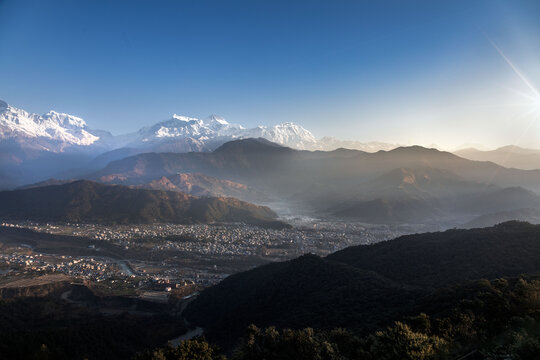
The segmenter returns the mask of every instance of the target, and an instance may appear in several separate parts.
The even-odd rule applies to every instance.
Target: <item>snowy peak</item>
[[[312,147],[317,141],[311,132],[299,125],[289,122],[268,127],[264,126],[259,126],[255,128],[243,130],[239,137],[242,138],[257,138],[261,137],[271,141],[277,143],[296,149],[306,149]]]
[[[139,130],[139,137],[135,142],[143,142],[143,143],[159,141],[163,139],[169,139],[178,138],[180,139],[189,137],[196,138],[211,136],[213,131],[200,119],[175,114],[169,119],[158,123],[150,127]]]
[[[91,133],[83,119],[67,114],[50,111],[44,115],[32,114],[25,111],[11,106],[4,101],[0,101],[0,139],[39,139],[43,145],[43,141],[49,141],[49,145],[44,146],[46,150],[55,151],[71,145],[87,146],[95,143],[100,138]]]
[[[139,130],[139,138],[135,141],[135,145],[139,142],[147,143],[165,140],[179,140],[188,138],[205,140],[206,139],[225,136],[231,136],[231,132],[239,127],[231,125],[223,118],[213,115],[203,120],[196,118],[174,114],[169,120],[162,121],[150,127]]]
[[[298,125],[293,123],[284,123],[269,127],[265,126],[259,126],[255,128],[246,129],[239,125],[231,124],[223,118],[216,115],[212,115],[204,119],[204,120],[175,114],[171,119],[160,122],[148,128],[144,128],[139,131],[139,137],[131,146],[136,146],[139,144],[149,145],[165,141],[170,142],[174,141],[178,142],[187,139],[195,140],[204,142],[208,144],[207,149],[215,148],[216,143],[221,143],[235,139],[254,138],[263,138],[287,146],[299,149],[304,149],[313,145],[317,141],[313,135],[309,131]]]
[[[168,121],[175,120],[176,120],[184,122],[196,121],[199,119],[190,117],[174,114],[173,114],[172,118]]]
[[[72,129],[81,128],[87,128],[86,122],[81,118],[67,114],[63,113],[59,113],[52,110],[42,116],[43,119],[52,121],[53,122],[64,127]]]
[[[226,126],[230,124],[223,118],[213,114],[207,118],[207,123],[214,125],[215,124]]]

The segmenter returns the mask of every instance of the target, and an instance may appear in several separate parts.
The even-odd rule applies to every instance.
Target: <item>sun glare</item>
[[[535,85],[531,81],[503,52],[494,42],[488,39],[492,45],[499,54],[504,60],[514,73],[521,81],[524,86],[526,92],[518,91],[514,90],[515,93],[517,93],[527,101],[525,106],[527,107],[526,111],[528,115],[532,114],[535,118],[535,121],[540,115],[540,93]]]

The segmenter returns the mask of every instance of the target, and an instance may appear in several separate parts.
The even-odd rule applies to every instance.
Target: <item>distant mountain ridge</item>
[[[199,173],[181,173],[167,177],[164,176],[159,179],[154,180],[141,187],[155,190],[178,191],[196,196],[215,197],[234,197],[246,201],[263,201],[268,200],[268,196],[245,185],[240,183],[227,180],[220,179]]]
[[[511,145],[509,146],[505,146],[494,150],[484,151],[473,148],[467,148],[453,152],[457,155],[467,159],[478,161],[490,161],[505,167],[529,170],[534,169],[540,169],[540,150],[532,149],[527,149]]]
[[[526,215],[540,210],[540,197],[529,189],[540,184],[540,172],[504,168],[489,162],[474,162],[449,153],[417,146],[397,148],[387,152],[368,153],[356,150],[339,149],[329,152],[295,150],[261,138],[237,140],[223,144],[213,152],[169,153],[143,153],[110,163],[107,167],[87,177],[106,184],[122,184],[134,187],[179,192],[199,196],[231,196],[247,201],[266,204],[270,201],[293,207],[300,213],[312,216],[334,217],[351,221],[381,224],[397,224],[402,223],[435,225],[438,229],[458,226],[469,227],[477,220],[487,225],[493,225],[497,219],[506,220],[522,219],[536,222],[534,217]],[[60,183],[58,179],[32,186]]]
[[[105,185],[89,181],[82,180],[59,185],[44,186],[18,190],[0,192],[0,217],[6,219],[44,221],[53,221],[111,223],[148,223],[159,222],[182,223],[243,222],[268,226],[286,226],[277,220],[277,216],[269,207],[259,206],[232,198],[205,197],[201,198],[176,191],[151,190],[114,185]]]
[[[415,175],[401,176],[402,171],[423,172],[413,183],[437,184],[427,179],[434,176],[451,179],[455,182],[465,181],[504,186],[514,186],[539,187],[540,170],[528,170],[509,169],[487,162],[477,162],[464,159],[450,153],[418,146],[396,148],[390,151],[380,151],[376,153],[368,153],[356,150],[340,149],[328,152],[318,151],[313,152],[296,150],[278,145],[260,137],[259,139],[246,139],[229,142],[210,153],[146,153],[128,157],[121,160],[111,162],[107,167],[91,175],[106,182],[108,178],[118,177],[127,183],[137,183],[149,179],[181,172],[199,172],[221,178],[244,178],[249,175],[261,180],[276,176],[284,181],[300,176],[315,180],[328,178],[348,182],[351,176],[363,176],[365,180],[374,180],[387,173],[396,170],[399,184],[409,177],[412,179]],[[286,177],[281,176],[286,169],[292,172]],[[382,184],[388,184],[386,179]]]
[[[151,190],[170,191],[175,191],[199,197],[233,197],[245,201],[264,202],[269,200],[269,197],[265,194],[249,187],[243,184],[227,180],[220,179],[199,173],[179,173],[168,177],[162,176],[161,178],[153,180],[145,184],[131,187]],[[55,185],[61,185],[77,181],[77,179],[56,179],[53,178],[40,182],[22,186],[16,189],[21,190],[41,187]]]
[[[409,223],[442,222],[449,221],[448,225],[456,226],[488,213],[540,207],[537,195],[525,189],[540,190],[540,171],[507,169],[492,163],[470,161],[449,153],[417,146],[397,148],[387,152],[368,153],[356,150],[317,151],[313,152],[296,150],[278,145],[262,138],[238,140],[226,143],[211,153],[146,153],[111,162],[107,167],[91,175],[92,179],[103,182],[133,185],[143,185],[157,178],[173,176],[178,173],[200,173],[220,179],[241,183],[290,204],[294,204],[324,216],[332,215],[337,217],[372,223],[405,222]]]
[[[520,209],[503,211],[496,211],[478,217],[460,226],[467,229],[476,228],[483,228],[493,226],[500,223],[511,221],[522,221],[537,225],[540,224],[540,210],[537,208],[524,208]]]

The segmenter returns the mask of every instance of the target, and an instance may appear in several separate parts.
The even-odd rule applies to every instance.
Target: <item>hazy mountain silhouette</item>
[[[488,151],[483,151],[473,148],[467,148],[453,152],[457,155],[467,159],[479,161],[490,161],[505,167],[529,170],[532,169],[540,169],[540,150],[532,149],[526,149],[511,145]]]
[[[143,184],[179,173],[199,173],[240,183],[284,201],[293,202],[305,208],[322,214],[349,217],[368,222],[424,222],[452,218],[456,224],[461,224],[494,209],[500,211],[531,207],[528,197],[518,192],[509,192],[505,198],[495,192],[506,186],[540,189],[540,170],[528,170],[508,169],[489,162],[479,162],[463,159],[451,153],[415,146],[374,153],[342,149],[328,152],[320,151],[298,151],[272,143],[264,139],[245,139],[226,143],[211,153],[151,153],[141,154],[112,162],[103,169],[91,175],[93,179],[108,183]],[[467,201],[473,197],[479,203],[467,205]],[[489,201],[489,197],[502,198],[498,201]]]
[[[298,151],[275,144],[263,139],[247,139],[228,142],[211,153],[186,153],[182,154],[164,153],[145,153],[112,162],[103,169],[92,175],[96,178],[116,178],[133,184],[180,172],[199,172],[214,176],[219,173],[221,178],[242,178],[252,181],[269,178],[273,180],[280,179],[289,183],[293,182],[308,183],[318,181],[350,181],[353,175],[353,181],[374,179],[390,171],[401,168],[416,169],[432,168],[457,175],[463,180],[507,186],[539,187],[540,171],[530,171],[505,168],[492,163],[466,160],[450,153],[416,146],[399,148],[389,151],[380,151],[376,153],[368,153],[360,151],[340,149],[328,152],[320,151]]]
[[[525,221],[534,224],[540,224],[540,209],[518,209],[516,210],[512,210],[499,212],[489,213],[478,217],[464,224],[459,227],[466,228],[481,228],[486,227],[493,226],[500,223],[512,220]]]
[[[38,187],[28,189],[0,192],[0,217],[11,219],[81,222],[114,223],[147,223],[156,222],[189,223],[225,221],[270,224],[275,223],[276,215],[270,208],[255,205],[232,198],[196,197],[175,191],[168,191],[137,189],[116,185],[105,185],[89,181],[74,181],[66,184]]]
[[[178,191],[197,196],[232,197],[248,201],[264,201],[270,199],[264,193],[255,190],[243,184],[227,180],[220,179],[210,176],[198,173],[181,173],[166,177],[164,176],[159,179],[150,182],[141,187],[155,190]]]

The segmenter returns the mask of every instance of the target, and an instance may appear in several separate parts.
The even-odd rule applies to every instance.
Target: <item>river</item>
[[[191,330],[184,334],[180,336],[169,341],[174,347],[178,346],[182,341],[189,340],[196,337],[203,335],[204,331],[202,327],[196,327],[195,329]]]
[[[204,329],[200,327],[197,327],[179,336],[168,341],[174,346],[178,346],[182,341],[189,340],[196,337],[203,335]],[[188,328],[190,325],[189,323],[182,315],[188,304],[192,301],[200,294],[196,292],[192,294],[183,298],[184,302],[181,304],[180,315]]]

